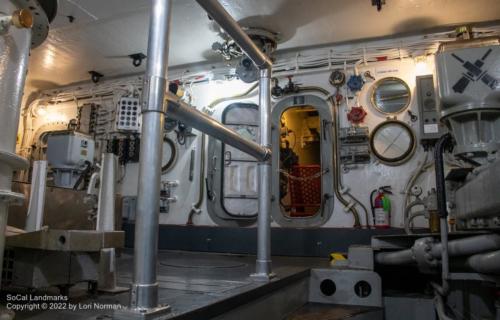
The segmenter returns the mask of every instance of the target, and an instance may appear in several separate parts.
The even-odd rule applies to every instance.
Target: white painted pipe
[[[31,232],[41,230],[43,222],[45,199],[46,189],[47,167],[47,160],[41,160],[33,162],[33,167],[31,183],[31,189],[26,222],[25,229],[27,232]]]
[[[97,215],[96,230],[99,231],[114,231],[115,227],[115,207],[116,185],[116,173],[118,165],[118,158],[112,153],[103,153],[101,161],[100,178]]]
[[[1,79],[0,84],[0,135],[0,274],[2,273],[3,259],[5,244],[5,237],[8,215],[8,210],[9,204],[13,201],[22,201],[25,197],[11,191],[13,169],[27,167],[28,162],[15,154],[16,140],[20,115],[20,109],[26,77],[31,43],[32,33],[30,29],[20,29],[11,27],[8,31],[0,36],[0,75]],[[0,11],[9,14],[18,9],[17,1],[0,1]]]

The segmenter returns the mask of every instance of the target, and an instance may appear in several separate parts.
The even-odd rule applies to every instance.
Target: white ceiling
[[[500,0],[388,0],[380,13],[371,4],[371,0],[219,0],[234,18],[245,26],[266,28],[279,33],[282,39],[278,47],[279,50],[322,45],[340,42],[417,32],[427,29],[467,22],[493,21],[500,18]],[[28,86],[35,89],[43,89],[89,79],[88,70],[95,70],[107,76],[114,76],[142,71],[145,67],[133,68],[130,59],[121,57],[138,52],[147,53],[148,16],[151,0],[59,0],[60,8],[47,39],[39,48],[33,50],[30,65]],[[217,28],[208,18],[194,0],[174,0],[170,52],[170,65],[175,66],[206,61],[221,61],[210,50],[212,43],[220,40]],[[69,23],[68,15],[75,16],[74,23]]]

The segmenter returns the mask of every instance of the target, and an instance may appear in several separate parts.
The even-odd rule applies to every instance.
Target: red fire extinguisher
[[[373,220],[373,224],[376,228],[380,228],[382,229],[390,227],[391,211],[391,202],[388,195],[392,194],[390,186],[384,186],[379,188],[372,191],[370,198]],[[374,198],[375,194],[377,196]]]

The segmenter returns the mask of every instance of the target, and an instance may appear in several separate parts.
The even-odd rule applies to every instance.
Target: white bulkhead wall
[[[392,167],[379,163],[373,158],[370,164],[362,165],[343,174],[343,184],[369,209],[369,196],[371,191],[380,186],[391,185],[394,194],[390,196],[392,204],[391,226],[396,227],[403,227],[402,201],[403,197],[402,190],[411,173],[419,166],[425,155],[422,148],[419,144],[417,150],[409,162],[400,166]],[[179,185],[173,188],[173,194],[178,200],[170,205],[169,213],[160,214],[160,223],[165,224],[185,225],[192,207],[198,196],[199,167],[200,155],[200,133],[195,131],[197,137],[188,138],[185,145],[178,145],[179,152],[176,166],[168,173],[162,177],[163,181],[178,181]],[[418,116],[417,99],[415,93],[415,79],[416,75],[432,74],[434,70],[433,57],[429,56],[425,64],[417,63],[412,59],[406,59],[364,64],[358,66],[359,74],[369,71],[376,79],[391,76],[402,78],[412,90],[411,104],[408,109]],[[192,84],[188,89],[192,97],[192,104],[201,109],[216,99],[244,92],[252,86],[237,80]],[[70,101],[48,107],[45,114],[33,119],[31,134],[44,131],[43,125],[49,130],[62,130],[69,120],[75,118],[77,113],[76,102]],[[368,81],[359,94],[359,105],[363,106],[368,114],[364,123],[371,129],[385,120],[386,116],[375,110],[371,105],[369,94],[374,81]],[[329,84],[328,79],[331,71],[316,71],[294,76],[293,81],[306,86],[320,86],[334,93],[335,89]],[[126,166],[125,174],[117,190],[124,196],[133,196],[137,194],[138,164],[131,163]],[[353,227],[353,218],[351,214],[345,212],[343,206],[335,200],[334,214],[322,227]],[[194,225],[216,225],[207,212],[206,188],[201,214],[194,214],[193,219]],[[228,101],[216,106],[214,116],[219,119],[224,107],[234,102],[258,102],[258,94],[255,90],[248,98]],[[431,167],[417,182],[424,190],[424,194],[434,186],[434,174]],[[396,117],[409,124],[419,138],[419,122],[411,122],[406,111]],[[106,105],[106,109],[113,110],[117,97],[103,97],[94,102]],[[188,180],[191,155],[193,148],[196,152],[193,181]],[[340,127],[349,126],[346,116],[345,102],[340,108]],[[426,220],[417,218],[415,226],[426,226]],[[362,209],[358,208],[362,225],[366,224]],[[286,84],[287,78],[279,78],[281,87]],[[101,84],[91,85],[92,89],[97,91]],[[348,68],[347,75],[352,74],[353,70]],[[80,99],[77,104],[81,105],[86,102]],[[357,104],[351,98],[350,105]],[[175,137],[172,132],[170,137],[175,141]],[[21,120],[20,131],[23,125]],[[204,170],[207,174],[207,165]],[[278,101],[273,100],[273,105]]]
[[[423,148],[418,144],[417,150],[410,161],[402,165],[394,167],[378,163],[374,157],[370,164],[362,165],[343,174],[344,185],[369,209],[369,195],[372,190],[380,186],[391,185],[394,193],[390,198],[392,202],[392,209],[391,226],[396,227],[403,227],[403,218],[402,207],[403,197],[402,190],[411,173],[419,166],[424,156]],[[166,181],[179,181],[180,185],[174,188],[173,194],[177,196],[177,202],[170,203],[170,213],[160,214],[160,223],[164,224],[185,225],[192,206],[198,196],[198,186],[200,137],[199,132],[194,131],[198,137],[188,139],[186,145],[179,147],[179,156],[176,167],[161,178]],[[407,110],[411,110],[413,114],[418,115],[418,104],[415,92],[416,75],[433,74],[434,67],[432,58],[428,58],[425,64],[416,62],[412,59],[362,64],[358,67],[361,75],[367,70],[377,79],[390,76],[401,78],[408,84],[412,91],[411,103]],[[224,82],[214,81],[210,83],[200,84],[192,86],[193,105],[202,108],[217,98],[233,95],[245,91],[251,86],[236,80]],[[387,116],[380,113],[371,106],[370,97],[371,90],[374,80],[366,83],[359,95],[359,103],[368,113],[364,124],[372,130],[378,124],[386,120]],[[334,88],[328,83],[329,71],[294,76],[293,80],[299,84],[320,86],[334,92]],[[353,227],[353,218],[351,214],[345,212],[343,206],[336,200],[334,212],[330,220],[322,227]],[[138,164],[128,164],[125,178],[122,183],[121,190],[122,195],[136,195]],[[205,195],[201,214],[194,214],[193,221],[195,225],[215,225],[207,213],[206,204],[208,200]],[[435,185],[432,167],[416,182],[424,189],[424,194]],[[248,102],[257,103],[258,99],[257,90],[250,97],[222,103],[216,107],[216,111],[213,116],[220,120],[220,114],[224,107],[234,102]],[[397,115],[397,119],[406,122],[414,131],[418,140],[419,134],[419,122],[411,122],[409,114],[405,111]],[[196,150],[195,173],[193,181],[188,180],[191,153],[192,149]],[[346,115],[345,102],[340,109],[340,127],[349,126]],[[426,219],[415,219],[415,226],[426,226]],[[359,207],[361,222],[365,224],[363,211]],[[280,85],[285,85],[287,79],[280,79]],[[350,106],[355,105],[357,101],[350,99]]]

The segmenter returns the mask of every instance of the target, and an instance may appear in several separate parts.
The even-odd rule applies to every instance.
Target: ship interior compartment
[[[500,2],[496,0],[354,0],[0,0],[0,320],[106,320],[158,320],[162,319],[267,320],[500,320],[500,48]]]

